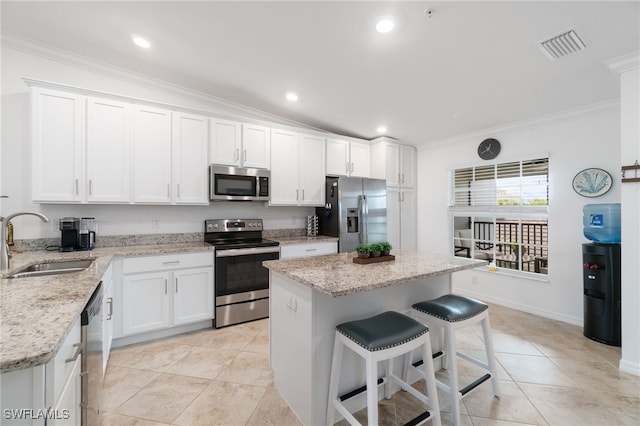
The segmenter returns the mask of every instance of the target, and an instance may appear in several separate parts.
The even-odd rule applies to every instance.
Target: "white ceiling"
[[[46,44],[337,133],[370,139],[378,136],[375,127],[385,124],[391,137],[419,145],[449,137],[618,98],[618,78],[604,62],[640,50],[640,2],[587,1],[477,2],[342,2],[233,2],[199,1],[56,2],[2,1],[2,32]],[[541,53],[536,42],[574,27],[590,42],[588,49],[553,62]],[[379,15],[393,14],[397,21],[396,30],[386,35],[375,33],[374,26]],[[131,43],[131,33],[147,36],[154,46],[145,52]],[[297,91],[301,99],[293,105],[283,98],[287,90]],[[424,15],[427,8],[435,11],[430,19]]]

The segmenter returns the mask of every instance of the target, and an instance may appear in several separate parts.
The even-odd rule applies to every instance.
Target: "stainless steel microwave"
[[[213,164],[209,168],[210,192],[210,201],[269,201],[269,186],[270,172],[265,169],[233,167]]]

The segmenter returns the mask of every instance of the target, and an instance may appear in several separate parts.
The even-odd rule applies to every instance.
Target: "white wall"
[[[98,69],[95,64],[82,62],[74,58],[64,58],[54,52],[55,59],[23,51],[3,44],[1,69],[2,99],[2,138],[0,149],[0,194],[11,197],[0,201],[0,215],[4,216],[19,211],[40,211],[52,219],[52,223],[44,224],[32,217],[19,217],[14,220],[16,239],[58,237],[59,233],[55,219],[66,216],[94,216],[99,223],[99,234],[106,235],[195,232],[203,232],[203,220],[215,218],[263,218],[266,229],[303,228],[306,224],[306,215],[313,214],[314,208],[288,207],[266,207],[261,203],[213,203],[209,206],[54,205],[30,203],[30,192],[29,90],[22,77],[47,81],[207,111],[290,124],[287,120],[232,105],[195,93],[190,93],[168,85],[164,89],[161,82],[145,81],[138,76],[130,75],[105,67]],[[152,228],[152,218],[158,218],[158,228]]]
[[[640,241],[640,183],[623,183],[621,192],[622,206],[622,286],[621,290],[622,308],[622,357],[619,369],[640,376]],[[640,161],[640,56],[636,55],[628,60],[624,60],[615,67],[620,72],[621,84],[621,165],[632,165],[636,161]],[[625,177],[633,177],[632,173]]]
[[[582,206],[591,203],[620,203],[620,186],[618,178],[620,167],[620,112],[616,101],[587,109],[526,123],[503,127],[472,135],[464,135],[457,139],[420,149],[418,155],[418,238],[420,250],[450,253],[450,229],[447,206],[447,171],[458,167],[488,164],[477,157],[477,145],[486,137],[494,137],[502,143],[502,151],[495,162],[537,158],[549,154],[550,171],[549,240],[549,270],[548,281],[539,281],[506,274],[483,271],[467,271],[454,274],[454,286],[458,290],[492,302],[576,324],[581,324],[583,312],[582,255],[581,244],[587,242],[582,233]],[[614,178],[613,188],[606,194],[598,198],[584,198],[572,190],[572,179],[579,171],[590,167],[606,169]],[[478,284],[472,284],[473,277]]]

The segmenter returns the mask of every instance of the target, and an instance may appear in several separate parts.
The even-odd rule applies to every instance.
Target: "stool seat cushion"
[[[369,351],[376,351],[386,349],[397,346],[412,340],[428,332],[428,328],[414,319],[400,313],[393,311],[388,311],[369,318],[344,323],[340,324],[336,327],[337,331],[344,335]]]
[[[448,294],[432,300],[420,302],[412,305],[412,308],[418,311],[431,316],[450,322],[464,321],[477,315],[488,309],[487,305],[475,299],[458,295]]]

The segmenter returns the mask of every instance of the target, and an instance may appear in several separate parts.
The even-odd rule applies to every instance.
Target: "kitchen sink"
[[[88,268],[95,259],[86,259],[84,260],[54,261],[36,263],[18,269],[3,278],[20,278],[65,274],[82,271]]]

